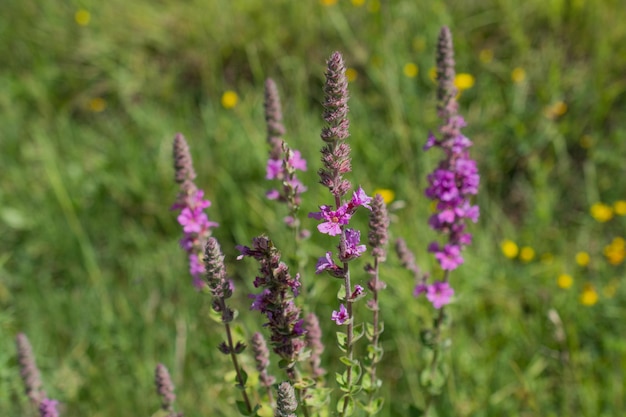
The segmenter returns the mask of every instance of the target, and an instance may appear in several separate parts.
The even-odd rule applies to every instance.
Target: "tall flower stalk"
[[[39,371],[37,367],[31,345],[27,336],[23,333],[19,333],[16,337],[16,345],[18,357],[18,362],[20,366],[20,372],[24,385],[26,394],[29,398],[33,406],[38,409],[40,417],[59,417],[59,413],[57,409],[58,401],[53,399],[48,398],[44,390]]]
[[[381,195],[377,193],[372,202],[372,210],[370,214],[368,241],[374,262],[366,265],[365,270],[371,275],[368,284],[368,288],[373,295],[367,304],[373,314],[371,327],[367,329],[366,334],[370,342],[368,349],[368,362],[366,368],[368,373],[363,382],[363,388],[369,395],[369,402],[365,408],[370,415],[378,413],[382,407],[383,403],[382,397],[376,398],[375,396],[382,382],[377,376],[377,365],[382,360],[383,349],[379,342],[380,336],[384,328],[380,317],[379,292],[387,286],[380,278],[380,264],[386,260],[386,248],[389,239],[388,234],[389,218],[385,202]]]
[[[223,256],[218,240],[211,236],[206,243],[204,260],[204,264],[206,272],[206,284],[213,298],[212,309],[221,315],[221,320],[224,325],[227,340],[222,342],[219,346],[219,350],[224,354],[230,356],[236,373],[237,385],[242,394],[243,402],[238,404],[240,410],[246,412],[248,416],[254,411],[246,391],[246,384],[247,376],[245,372],[239,364],[237,356],[243,352],[246,346],[243,342],[239,341],[235,344],[233,338],[232,330],[230,324],[234,320],[235,312],[227,305],[226,300],[232,297],[234,286],[232,281],[227,279]]]
[[[194,182],[196,175],[188,145],[183,135],[179,133],[174,137],[173,150],[175,173],[175,181],[179,184],[180,188],[176,201],[171,209],[181,211],[177,219],[183,228],[184,236],[179,243],[188,255],[189,263],[189,269],[194,287],[199,290],[203,289],[204,285],[203,277],[205,272],[202,262],[202,257],[205,243],[211,234],[211,229],[219,225],[209,220],[205,211],[212,203],[204,198],[204,192],[197,187]]]
[[[428,186],[424,194],[436,203],[436,210],[429,220],[430,226],[444,236],[444,243],[432,242],[428,249],[435,257],[444,273],[443,279],[427,285],[426,276],[416,285],[414,293],[417,297],[423,293],[438,311],[432,331],[424,333],[426,345],[433,349],[430,362],[422,381],[428,388],[428,395],[424,411],[425,415],[441,387],[444,378],[437,378],[437,374],[445,373],[440,365],[440,356],[443,348],[441,338],[442,328],[446,317],[444,306],[449,304],[454,293],[449,281],[450,273],[463,263],[462,250],[471,243],[471,235],[466,230],[467,220],[478,221],[479,207],[470,203],[470,198],[477,194],[480,179],[475,161],[470,158],[469,149],[473,143],[460,132],[466,124],[462,116],[458,113],[457,90],[454,84],[455,70],[452,36],[450,30],[443,26],[439,35],[436,60],[438,89],[437,94],[438,101],[437,110],[442,123],[439,129],[439,138],[430,133],[423,150],[439,148],[443,151],[444,157],[432,173],[428,175]]]
[[[346,365],[346,370],[340,379],[341,388],[346,392],[340,399],[337,409],[341,416],[353,413],[354,405],[353,391],[361,373],[361,365],[354,357],[354,330],[353,303],[362,296],[363,288],[358,285],[352,288],[349,265],[349,261],[357,258],[366,250],[365,245],[360,245],[360,232],[346,227],[358,207],[363,206],[371,210],[370,199],[360,187],[354,192],[351,201],[342,204],[342,198],[352,187],[350,181],[344,178],[344,174],[351,172],[350,146],[345,141],[349,137],[348,102],[349,98],[343,58],[339,52],[334,52],[327,63],[326,78],[324,89],[325,96],[323,117],[327,125],[322,129],[321,138],[325,144],[321,150],[323,167],[319,169],[320,184],[328,188],[334,199],[334,206],[322,205],[319,212],[312,213],[308,216],[323,221],[317,227],[320,232],[333,236],[340,236],[338,251],[339,264],[335,263],[330,251],[320,258],[316,266],[316,272],[328,271],[331,275],[344,280],[344,297],[345,305],[341,304],[338,311],[334,311],[331,318],[338,325],[347,325],[346,333],[339,337],[339,346],[346,354],[343,361]]]
[[[158,364],[155,369],[155,382],[157,394],[161,397],[161,408],[167,413],[167,417],[182,417],[184,413],[177,413],[174,409],[174,403],[176,396],[174,393],[174,385],[171,379],[168,369],[162,364]]]

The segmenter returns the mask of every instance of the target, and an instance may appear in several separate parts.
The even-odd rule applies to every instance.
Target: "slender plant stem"
[[[230,328],[229,323],[224,323],[225,328],[227,336],[228,344],[229,349],[231,358],[236,372],[238,382],[241,388],[242,395],[247,409],[248,413],[252,413],[252,407],[249,399],[247,394],[245,390],[245,383],[238,362],[234,347],[231,329]]]
[[[445,306],[442,306],[435,321],[434,326],[433,349],[434,351],[433,356],[428,368],[430,373],[431,378],[433,377],[441,349],[440,344],[441,329],[445,315]],[[425,407],[424,411],[424,415],[426,416],[434,398],[436,396],[429,393],[427,401]],[[447,282],[449,278],[449,271],[446,271],[444,277],[444,282]]]
[[[378,347],[379,337],[380,336],[379,329],[379,315],[378,300],[379,266],[379,259],[377,256],[374,260],[374,267],[373,286],[372,284],[373,292],[374,307],[373,314],[373,331],[372,344],[376,351]],[[374,384],[376,380],[376,366],[378,358],[377,356],[374,356],[374,360],[371,366],[370,375],[370,379],[372,384]],[[370,400],[372,399],[374,392],[373,390],[370,394]]]
[[[353,314],[352,303],[350,299],[351,293],[351,284],[349,266],[347,262],[343,262],[343,266],[344,272],[345,298],[347,306],[347,311],[349,319],[347,327],[347,334],[346,343],[348,359],[352,362],[353,356]],[[348,364],[346,372],[346,382],[347,386],[351,386],[352,372],[351,373],[352,367]],[[341,416],[345,415],[349,400],[347,395],[344,400]],[[341,203],[339,196],[335,196],[335,200],[336,208],[340,207]],[[345,231],[342,225],[342,233],[345,239]]]

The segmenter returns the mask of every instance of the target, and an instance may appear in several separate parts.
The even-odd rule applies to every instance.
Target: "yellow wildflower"
[[[346,77],[348,81],[348,82],[352,82],[356,80],[358,77],[358,73],[356,69],[352,68],[347,68],[345,72]]]
[[[590,256],[587,252],[581,251],[576,254],[575,259],[576,263],[581,267],[585,267],[589,264],[590,260]]]
[[[75,21],[78,25],[82,26],[86,26],[90,23],[91,17],[90,13],[87,10],[81,9],[75,12]]]
[[[480,61],[486,64],[492,62],[494,54],[492,49],[491,49],[485,48],[487,49],[482,49],[479,54],[479,57]]]
[[[555,119],[563,115],[567,112],[568,107],[566,103],[562,101],[557,102],[544,108],[544,116],[550,119]]]
[[[418,67],[415,63],[411,62],[405,64],[403,68],[403,72],[406,77],[413,78],[417,76],[419,71]]]
[[[106,107],[106,102],[103,98],[99,97],[94,97],[96,98],[93,98],[89,101],[88,106],[89,110],[95,113],[98,113],[104,111]]]
[[[626,200],[619,200],[614,203],[613,206],[614,213],[621,216],[625,216],[626,214]]]
[[[437,71],[436,67],[431,67],[428,72],[428,77],[434,82],[438,81],[437,80]]]
[[[523,246],[520,250],[519,256],[521,261],[525,262],[529,262],[533,260],[535,257],[535,251],[532,247],[528,246]]]
[[[363,5],[365,2],[365,0],[352,0],[352,4],[355,6],[359,7]]]
[[[510,240],[507,239],[501,242],[501,249],[504,256],[510,259],[514,259],[518,255],[519,251],[518,245],[514,242]]]
[[[614,238],[612,242],[604,248],[603,252],[608,262],[612,265],[616,266],[622,263],[626,257],[626,245],[624,239],[620,237],[616,237],[618,238]]]
[[[320,3],[325,6],[331,6],[336,4],[337,2],[337,0],[320,0]]]
[[[389,189],[375,189],[372,195],[374,196],[378,194],[380,194],[384,200],[385,204],[389,204],[393,201],[395,197],[395,193],[393,190]]]
[[[239,98],[236,92],[235,92],[231,90],[228,90],[222,94],[221,103],[225,109],[229,109],[233,108],[237,105]]]
[[[593,218],[597,221],[601,223],[607,222],[613,218],[613,208],[605,204],[599,202],[592,205],[590,209],[590,213]]]
[[[473,87],[475,83],[475,78],[471,74],[465,73],[461,73],[456,75],[454,80],[454,84],[460,92],[461,92],[468,89]]]
[[[580,300],[581,304],[588,306],[592,306],[598,302],[599,296],[593,285],[587,283],[584,287],[583,291],[580,296]]]
[[[557,284],[560,288],[565,289],[566,289],[570,288],[573,284],[573,279],[571,275],[565,273],[561,273],[557,278]]]
[[[520,67],[517,67],[512,70],[511,74],[511,78],[514,83],[519,84],[523,82],[526,78],[526,73],[524,69]]]

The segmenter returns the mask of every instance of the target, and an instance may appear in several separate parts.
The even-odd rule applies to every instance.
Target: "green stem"
[[[236,372],[238,382],[241,389],[242,394],[245,405],[248,412],[250,415],[252,412],[252,407],[249,399],[247,394],[245,390],[245,382],[242,375],[235,351],[233,342],[232,333],[230,328],[229,323],[224,323],[225,328],[227,336],[228,345],[230,353],[231,358]]]

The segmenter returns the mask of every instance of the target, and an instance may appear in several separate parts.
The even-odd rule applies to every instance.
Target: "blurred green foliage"
[[[226,253],[244,307],[253,271],[250,265],[234,264],[234,244],[246,244],[256,235],[267,231],[288,254],[289,236],[281,227],[283,213],[264,198],[265,132],[262,107],[264,78],[273,76],[281,90],[289,144],[310,160],[303,214],[328,201],[322,189],[316,185],[324,62],[333,50],[341,50],[355,78],[351,83],[351,141],[354,163],[353,181],[368,190],[390,188],[405,207],[394,212],[393,236],[404,236],[426,269],[433,264],[425,249],[432,236],[426,225],[429,206],[423,197],[424,178],[437,159],[420,151],[428,132],[437,128],[434,85],[429,76],[439,27],[448,24],[454,35],[458,72],[471,74],[476,82],[459,97],[483,180],[478,202],[483,213],[465,264],[451,277],[456,290],[449,356],[452,375],[435,410],[438,416],[621,416],[626,408],[626,320],[623,262],[609,263],[602,251],[616,238],[626,236],[625,217],[616,209],[612,219],[599,223],[588,211],[594,203],[612,204],[626,199],[624,176],[626,92],[626,10],[619,0],[435,1],[381,0],[322,2],[315,0],[64,1],[3,0],[0,25],[0,165],[0,415],[32,415],[21,386],[12,340],[19,330],[29,334],[48,393],[63,402],[63,416],[151,415],[160,405],[153,388],[153,370],[158,361],[168,365],[177,385],[178,405],[188,415],[232,415],[234,395],[227,365],[215,347],[221,330],[210,321],[208,300],[192,291],[179,241],[180,231],[170,207],[177,193],[170,161],[173,133],[183,131],[191,146],[200,185],[213,202],[209,215],[222,226],[214,231]],[[410,405],[421,403],[419,332],[430,309],[423,299],[412,299],[412,280],[392,255],[383,273],[389,287],[383,297],[385,359],[381,365],[387,399],[383,416],[409,415]],[[326,359],[333,368],[333,345],[328,317],[335,305],[333,280],[311,274],[310,267],[331,242],[316,235],[309,243],[308,305],[319,314],[328,333]],[[534,249],[535,257],[508,259],[499,246],[504,238]],[[232,109],[221,107],[223,92],[234,91],[240,99]],[[254,329],[261,322],[242,308],[239,321]],[[598,303],[582,304],[580,296],[591,290],[599,295]],[[556,277],[571,273],[573,286],[561,289]],[[575,253],[589,252],[590,264],[578,266]],[[410,62],[418,67],[416,77],[406,76],[402,69]]]

